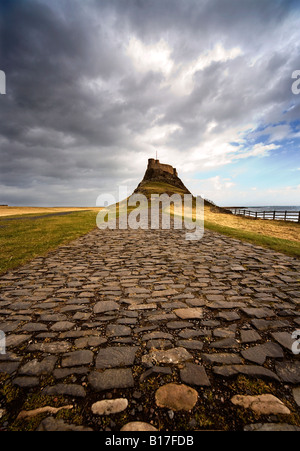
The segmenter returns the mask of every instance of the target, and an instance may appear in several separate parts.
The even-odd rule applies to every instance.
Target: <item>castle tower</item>
[[[148,160],[148,165],[147,170],[153,170],[165,172],[172,175],[177,176],[178,176],[176,168],[173,168],[171,165],[165,164],[160,163],[159,160],[151,158],[149,159]]]

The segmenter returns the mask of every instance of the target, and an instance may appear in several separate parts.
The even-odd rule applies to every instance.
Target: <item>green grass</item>
[[[291,256],[300,258],[300,243],[298,242],[280,238],[272,237],[253,232],[248,231],[240,229],[233,228],[226,226],[213,223],[214,222],[205,221],[205,228],[209,230],[217,232],[233,238],[248,242],[252,244],[260,246],[280,252]]]
[[[24,264],[38,256],[44,255],[48,252],[81,236],[84,235],[96,227],[96,212],[86,212],[76,212],[63,216],[56,216],[34,219],[24,216],[22,220],[6,221],[2,217],[0,220],[0,247],[1,251],[0,268],[0,274]]]

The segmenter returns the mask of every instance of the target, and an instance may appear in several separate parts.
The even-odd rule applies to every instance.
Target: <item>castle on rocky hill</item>
[[[182,194],[190,194],[190,192],[185,186],[181,180],[178,176],[177,170],[170,165],[160,163],[158,159],[149,158],[148,162],[148,166],[143,179],[135,191],[135,193],[139,192],[143,193],[144,189],[148,182],[155,182],[167,184],[180,189],[182,192]]]
[[[152,170],[150,169],[166,172],[173,175],[178,176],[177,170],[170,165],[160,163],[159,160],[150,158],[148,161],[148,165],[147,170]]]

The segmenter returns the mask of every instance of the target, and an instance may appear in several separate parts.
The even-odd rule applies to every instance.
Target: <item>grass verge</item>
[[[209,230],[217,232],[233,238],[248,242],[252,244],[260,246],[274,250],[291,256],[300,258],[300,242],[296,241],[264,235],[252,231],[244,230],[240,228],[234,228],[222,225],[209,221],[205,221],[205,228]]]
[[[0,273],[4,273],[26,263],[36,257],[43,255],[59,246],[67,243],[87,233],[96,227],[96,212],[85,211],[87,212],[77,212],[64,216],[55,216],[36,219],[31,219],[25,216],[21,220],[11,221],[6,221],[0,218],[0,247],[1,251],[0,268]]]

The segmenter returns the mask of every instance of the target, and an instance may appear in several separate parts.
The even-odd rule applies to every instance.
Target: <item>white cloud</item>
[[[238,160],[250,158],[262,158],[270,156],[273,150],[277,150],[280,146],[273,144],[267,144],[259,143],[252,146],[248,144],[246,138],[250,125],[246,123],[243,127],[231,128],[215,134],[209,132],[216,126],[214,123],[214,127],[208,125],[206,132],[202,137],[202,141],[197,147],[190,149],[190,152],[185,156],[184,161],[178,161],[178,167],[180,162],[181,171],[186,172],[196,172],[205,169],[212,169],[227,165]],[[181,153],[172,152],[172,160],[176,160],[178,154],[178,159],[182,158]]]
[[[268,135],[269,136],[268,141],[271,142],[277,141],[281,141],[285,139],[294,138],[295,136],[289,124],[279,124],[281,125],[270,126],[265,128],[264,130],[253,134],[257,137]]]
[[[233,157],[233,159],[242,159],[252,157],[265,157],[270,156],[272,150],[274,150],[280,148],[280,146],[273,144],[265,145],[261,143],[258,143],[248,150],[240,152]]]
[[[172,92],[178,95],[189,95],[193,91],[194,85],[194,76],[197,71],[201,71],[210,66],[214,62],[225,62],[229,60],[232,60],[243,54],[242,51],[239,47],[234,47],[228,50],[224,48],[224,47],[221,43],[217,43],[214,48],[205,52],[200,54],[197,59],[193,60],[188,64],[183,64],[178,67],[176,72],[171,82],[172,88]]]
[[[213,188],[213,189],[218,191],[231,188],[236,185],[233,182],[232,183],[230,178],[221,178],[220,176],[216,176],[205,180],[204,181],[205,184],[210,184]]]
[[[168,76],[172,70],[174,64],[171,58],[171,49],[167,43],[161,38],[157,43],[148,45],[143,43],[143,42],[135,37],[132,37],[129,41],[129,43],[126,49],[126,53],[131,59],[133,63],[136,70],[143,73],[151,71],[158,72],[162,72],[166,76]]]
[[[171,57],[173,50],[165,40],[161,39],[154,44],[146,44],[135,37],[131,37],[126,49],[126,53],[131,59],[136,70],[143,73],[151,71],[156,72],[160,72],[165,76],[165,80],[162,86],[170,88],[174,95],[189,95],[193,91],[194,85],[194,76],[197,71],[201,71],[208,67],[214,62],[224,62],[235,59],[242,54],[242,50],[238,47],[234,47],[230,49],[225,49],[222,43],[217,43],[212,49],[200,54],[196,59],[186,63],[176,63]]]

